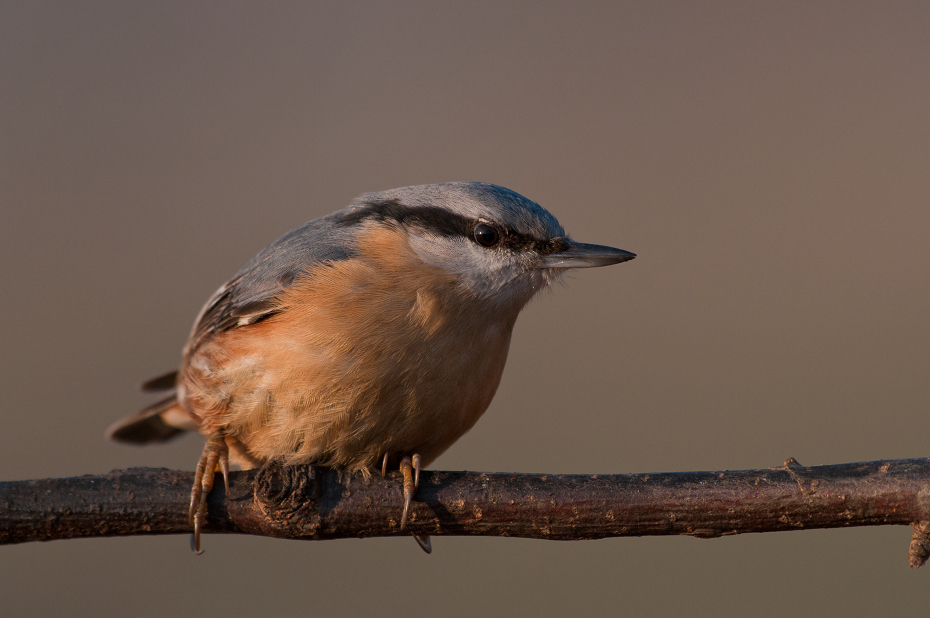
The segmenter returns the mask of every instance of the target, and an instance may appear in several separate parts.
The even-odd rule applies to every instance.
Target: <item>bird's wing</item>
[[[211,335],[233,328],[254,324],[280,311],[276,301],[279,294],[290,286],[297,277],[324,263],[344,260],[352,256],[351,237],[346,227],[339,224],[343,213],[339,212],[310,222],[292,231],[265,248],[238,272],[233,278],[218,289],[203,307],[197,318],[184,354],[190,355]]]
[[[159,392],[172,390],[175,388],[178,374],[178,370],[174,370],[155,377],[148,380],[141,385],[141,390],[144,392]]]

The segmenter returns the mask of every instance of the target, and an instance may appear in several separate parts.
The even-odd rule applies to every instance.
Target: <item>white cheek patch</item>
[[[429,266],[436,267],[453,274],[465,275],[474,270],[480,258],[474,251],[474,244],[460,238],[452,238],[440,235],[427,233],[419,233],[408,235],[409,244],[419,259]]]
[[[473,294],[491,300],[504,303],[519,302],[524,303],[549,282],[540,270],[528,269],[517,260],[496,250],[483,248],[468,240],[426,233],[409,235],[409,243],[418,258],[428,265],[440,268],[447,272],[458,276],[460,284]]]

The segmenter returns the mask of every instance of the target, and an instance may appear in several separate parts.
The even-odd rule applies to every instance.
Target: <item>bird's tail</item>
[[[108,438],[121,442],[141,444],[152,442],[163,442],[171,439],[185,431],[196,429],[193,419],[181,408],[174,393],[177,372],[172,372],[148,381],[142,385],[142,391],[171,391],[170,395],[138,412],[111,425],[105,433]]]

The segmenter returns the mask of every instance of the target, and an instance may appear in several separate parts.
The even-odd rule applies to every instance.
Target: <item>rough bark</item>
[[[761,470],[605,475],[547,475],[424,471],[406,531],[398,529],[402,505],[400,475],[340,478],[334,470],[311,466],[269,467],[231,474],[229,500],[225,499],[220,476],[210,497],[205,532],[249,534],[298,539],[327,539],[406,535],[486,535],[561,540],[593,539],[617,536],[686,535],[707,538],[740,533],[876,525],[914,525],[914,533],[909,555],[912,566],[920,566],[930,554],[930,459],[893,460],[806,467],[789,458],[782,467]],[[132,469],[103,475],[0,483],[0,544],[78,537],[189,533],[188,504],[193,473],[160,469]]]

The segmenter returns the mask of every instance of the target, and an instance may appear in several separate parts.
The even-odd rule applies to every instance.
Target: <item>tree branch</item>
[[[782,467],[760,470],[614,475],[546,475],[424,471],[406,531],[398,530],[402,504],[400,474],[364,479],[358,476],[341,478],[334,470],[312,466],[272,466],[230,474],[230,498],[225,500],[220,477],[211,496],[205,532],[247,534],[300,539],[326,539],[408,535],[482,535],[564,540],[592,539],[617,536],[686,535],[707,538],[740,533],[876,525],[915,525],[910,554],[911,566],[921,566],[930,554],[930,459],[907,459],[805,467],[790,458]],[[79,537],[189,533],[188,502],[194,473],[142,468],[91,476],[0,483],[0,544]]]

